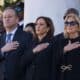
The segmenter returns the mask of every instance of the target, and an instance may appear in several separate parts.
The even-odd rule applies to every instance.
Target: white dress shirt
[[[12,41],[14,36],[17,29],[17,26],[15,29],[10,32],[6,32],[6,35],[11,34],[12,34],[11,37],[11,41]],[[7,41],[7,36],[6,39]]]

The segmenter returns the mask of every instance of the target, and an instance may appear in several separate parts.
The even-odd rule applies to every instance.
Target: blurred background
[[[52,18],[55,26],[55,34],[57,34],[63,31],[64,27],[63,28],[64,25],[63,18],[65,11],[69,8],[75,8],[79,10],[80,13],[80,0],[26,0],[24,1],[25,5],[25,14],[24,12],[25,19],[24,17],[25,24],[29,22],[35,21],[35,19],[39,16],[48,16]]]
[[[7,6],[15,4],[19,2],[24,2],[24,0],[0,0],[0,7],[7,7]]]
[[[0,0],[0,37],[2,33],[3,34],[5,31],[4,27],[3,26],[3,25],[2,16],[3,18],[2,13],[4,9],[5,8],[9,6],[13,6],[17,12],[19,17],[19,22],[22,22],[24,19],[24,0]]]
[[[80,0],[0,0],[0,18],[2,18],[1,14],[2,16],[2,10],[6,7],[10,5],[16,5],[18,3],[23,2],[24,3],[24,7],[23,8],[25,9],[16,9],[21,12],[22,11],[24,11],[24,16],[23,14],[24,18],[24,25],[25,25],[30,22],[35,22],[36,18],[40,16],[47,16],[51,18],[52,18],[53,22],[55,26],[55,34],[57,34],[63,31],[64,29],[63,25],[64,26],[63,18],[65,11],[69,8],[75,8],[79,10],[80,13]]]

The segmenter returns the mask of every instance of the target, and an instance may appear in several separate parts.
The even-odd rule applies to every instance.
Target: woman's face
[[[64,25],[65,23],[65,26],[67,33],[72,34],[78,32],[79,27],[78,23],[75,19],[75,17],[70,17],[65,21]]]
[[[44,19],[41,18],[37,20],[35,30],[36,28],[36,34],[38,35],[42,35],[46,34],[49,30],[49,28],[48,28],[46,23]]]

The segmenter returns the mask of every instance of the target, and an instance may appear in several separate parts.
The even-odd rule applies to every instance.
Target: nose
[[[67,25],[70,27],[73,25],[69,24]]]

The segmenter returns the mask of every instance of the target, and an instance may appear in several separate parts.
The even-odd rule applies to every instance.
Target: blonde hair
[[[78,32],[80,36],[80,17],[74,14],[73,16],[67,15],[64,21],[65,22],[66,21],[71,17],[72,17],[77,21],[79,25],[77,26],[79,27]],[[69,38],[69,34],[67,32],[66,27],[64,27],[64,36],[65,38]]]

